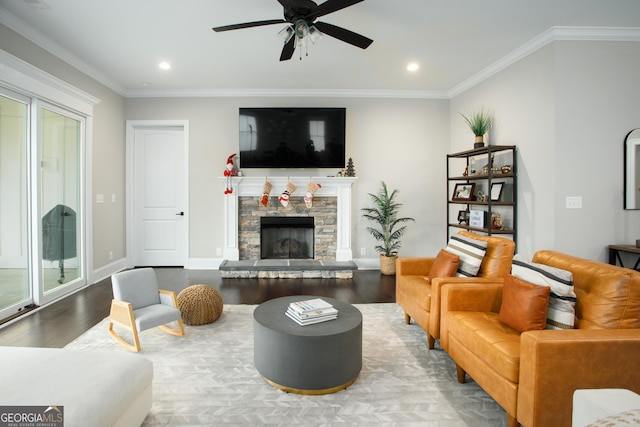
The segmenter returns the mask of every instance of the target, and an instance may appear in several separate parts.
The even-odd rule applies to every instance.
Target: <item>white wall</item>
[[[376,192],[381,180],[387,181],[388,187],[399,190],[399,201],[404,204],[401,214],[416,218],[416,224],[410,224],[400,254],[427,255],[435,253],[445,242],[445,199],[444,188],[445,166],[443,160],[448,148],[448,100],[322,98],[177,98],[156,99],[137,98],[126,100],[126,120],[171,119],[189,119],[190,135],[190,216],[190,259],[215,258],[216,248],[224,247],[223,220],[223,185],[218,178],[222,175],[227,157],[238,150],[238,107],[289,106],[321,106],[347,107],[347,158],[352,156],[358,178],[354,185],[353,210],[353,245],[355,258],[361,258],[360,247],[366,248],[365,258],[376,258],[373,239],[365,232],[365,225],[360,219],[360,209],[369,203],[366,193]],[[338,170],[243,170],[248,176],[335,175]],[[304,189],[300,189],[294,195],[302,198]],[[272,195],[285,190],[273,188]]]
[[[519,229],[518,252],[530,257],[537,250],[550,248],[587,258],[605,261],[608,244],[632,244],[640,234],[640,211],[626,211],[622,209],[623,168],[623,141],[626,133],[640,125],[640,88],[637,78],[640,73],[640,43],[586,42],[554,42],[451,100],[452,133],[452,149],[457,150],[471,144],[472,137],[462,120],[456,118],[457,113],[484,105],[495,112],[496,124],[490,138],[493,144],[516,144],[519,150],[518,174],[519,178]],[[565,208],[566,196],[582,196],[583,209],[571,210]]]

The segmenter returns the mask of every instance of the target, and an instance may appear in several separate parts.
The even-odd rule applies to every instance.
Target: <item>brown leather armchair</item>
[[[571,256],[552,251],[538,251],[532,261],[572,272],[576,302],[576,330],[537,330],[520,333],[499,321],[498,316],[502,300],[502,282],[486,283],[470,288],[455,283],[442,288],[442,342],[446,343],[449,355],[456,362],[459,382],[464,382],[466,372],[507,411],[509,426],[524,425],[528,427],[571,425],[573,391],[580,389],[609,388],[624,388],[640,393],[640,370],[637,365],[640,351],[640,272]]]
[[[436,258],[398,258],[396,265],[396,301],[404,310],[406,323],[409,324],[412,319],[426,331],[428,340],[428,348],[433,349],[436,341],[440,336],[440,290],[443,285],[452,283],[477,284],[486,281],[493,282],[504,277],[511,270],[511,263],[515,249],[515,244],[512,240],[493,236],[486,236],[463,230],[459,234],[470,238],[487,242],[487,250],[476,278],[449,277],[429,279],[429,272]]]

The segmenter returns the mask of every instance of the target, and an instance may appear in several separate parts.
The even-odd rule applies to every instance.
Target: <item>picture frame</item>
[[[475,187],[475,183],[459,183],[455,185],[453,194],[451,200],[454,201],[469,201],[473,200]]]
[[[468,223],[469,219],[469,212],[465,210],[461,210],[459,211],[458,212],[458,217],[457,217],[459,225],[460,224],[464,224]]]
[[[499,201],[501,197],[504,185],[503,181],[497,183],[492,183],[491,185],[490,196],[490,200],[493,201]]]
[[[485,226],[485,215],[486,215],[485,211],[479,210],[470,210],[469,223],[470,226],[480,228],[484,228]]]

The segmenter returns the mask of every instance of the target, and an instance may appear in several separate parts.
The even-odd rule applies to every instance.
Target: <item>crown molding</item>
[[[41,70],[1,49],[0,50],[0,83],[10,88],[31,96],[35,96],[56,103],[61,103],[68,107],[85,114],[92,115],[92,107],[101,100],[71,85],[64,81]]]
[[[463,93],[481,82],[494,75],[541,48],[555,41],[615,41],[619,42],[626,41],[636,42],[640,41],[640,27],[576,27],[554,26],[508,54],[474,75],[460,83],[453,88],[447,93],[447,97],[450,99]]]
[[[160,97],[175,98],[184,97],[188,98],[193,97],[231,97],[235,98],[250,97],[299,97],[330,98],[401,98],[424,99],[448,99],[448,93],[441,91],[384,90],[329,89],[226,89],[214,90],[204,89],[202,90],[181,90],[169,91],[163,90],[155,91],[151,90],[129,91],[125,94],[127,98],[156,98]]]
[[[31,26],[7,10],[0,6],[0,23],[6,26],[15,32],[82,72],[120,95],[125,96],[125,89],[113,80],[91,66],[59,45],[53,42],[36,29]]]

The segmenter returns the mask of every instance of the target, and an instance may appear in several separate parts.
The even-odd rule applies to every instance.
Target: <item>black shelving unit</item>
[[[517,243],[517,169],[516,146],[490,145],[481,148],[448,154],[447,159],[447,240],[455,229],[464,229],[489,235],[501,235],[510,236]],[[473,184],[474,189],[467,200],[456,200],[453,195],[457,184]],[[460,214],[466,212],[469,216],[472,211],[478,216],[485,216],[482,226],[476,224],[470,225],[468,215],[465,222],[459,222]],[[492,200],[491,191],[493,184],[502,183],[502,190],[497,200]],[[493,222],[493,214],[500,214],[502,226],[497,228]],[[486,195],[486,200],[481,198],[481,193]]]

